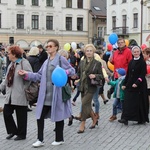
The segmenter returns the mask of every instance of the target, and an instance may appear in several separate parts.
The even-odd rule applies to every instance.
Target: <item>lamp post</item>
[[[143,0],[141,0],[141,32],[140,41],[140,45],[142,45],[142,41],[143,33]]]

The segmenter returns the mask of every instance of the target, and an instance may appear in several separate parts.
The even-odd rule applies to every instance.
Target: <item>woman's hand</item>
[[[95,74],[90,74],[89,77],[90,79],[94,79],[96,77]]]
[[[132,87],[135,88],[138,86],[135,84],[133,84]]]
[[[20,70],[19,69],[18,74],[22,76],[27,74],[28,72],[24,70]]]
[[[122,90],[125,90],[126,86],[122,86]]]

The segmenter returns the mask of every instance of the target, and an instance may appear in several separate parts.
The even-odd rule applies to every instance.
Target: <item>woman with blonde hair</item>
[[[91,79],[96,79],[94,80],[101,81],[99,80],[103,79],[103,75],[102,70],[101,63],[94,58],[94,53],[96,50],[93,44],[87,44],[84,49],[85,52],[85,56],[83,60],[81,60],[79,67],[78,74],[77,72],[79,79],[80,77],[80,82],[79,89],[81,92],[81,99],[82,103],[81,112],[81,124],[78,132],[76,133],[83,133],[85,128],[85,123],[87,118],[91,117],[93,121],[92,126],[89,128],[91,129],[95,128],[95,127],[97,124],[97,119],[95,115],[91,105],[93,96],[96,91],[97,87],[96,85],[91,84]]]

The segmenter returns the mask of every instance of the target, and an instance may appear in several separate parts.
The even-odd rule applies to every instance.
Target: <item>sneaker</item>
[[[50,144],[54,146],[65,144],[64,143],[64,141],[57,142],[55,141]]]
[[[117,119],[117,117],[115,116],[111,116],[109,120],[109,121],[113,121]]]
[[[34,147],[39,147],[44,146],[44,142],[42,142],[38,140],[36,142],[31,145]]]

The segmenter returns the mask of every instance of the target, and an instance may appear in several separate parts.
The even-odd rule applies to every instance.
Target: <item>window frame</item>
[[[77,4],[78,8],[83,8],[83,0],[77,0]]]
[[[77,19],[77,31],[83,31],[83,18],[79,17]]]
[[[72,31],[72,17],[66,17],[66,30],[68,31]]]
[[[46,6],[51,7],[53,7],[53,0],[46,0]]]
[[[112,16],[112,29],[116,28],[116,16]]]
[[[17,19],[16,19],[17,21],[17,29],[24,29],[24,14],[17,14],[16,18],[17,17]]]
[[[39,6],[39,0],[32,0],[32,6]]]
[[[33,29],[39,29],[39,15],[32,15],[32,26],[31,24],[32,28]]]
[[[46,30],[53,30],[53,16],[46,16]]]
[[[17,5],[24,5],[24,0],[17,0]]]
[[[2,19],[1,15],[2,16],[0,12],[0,28],[2,28],[1,24],[2,22],[1,17]]]
[[[72,8],[72,0],[66,0],[66,8]]]
[[[133,28],[138,28],[138,13],[134,13],[133,16]]]

